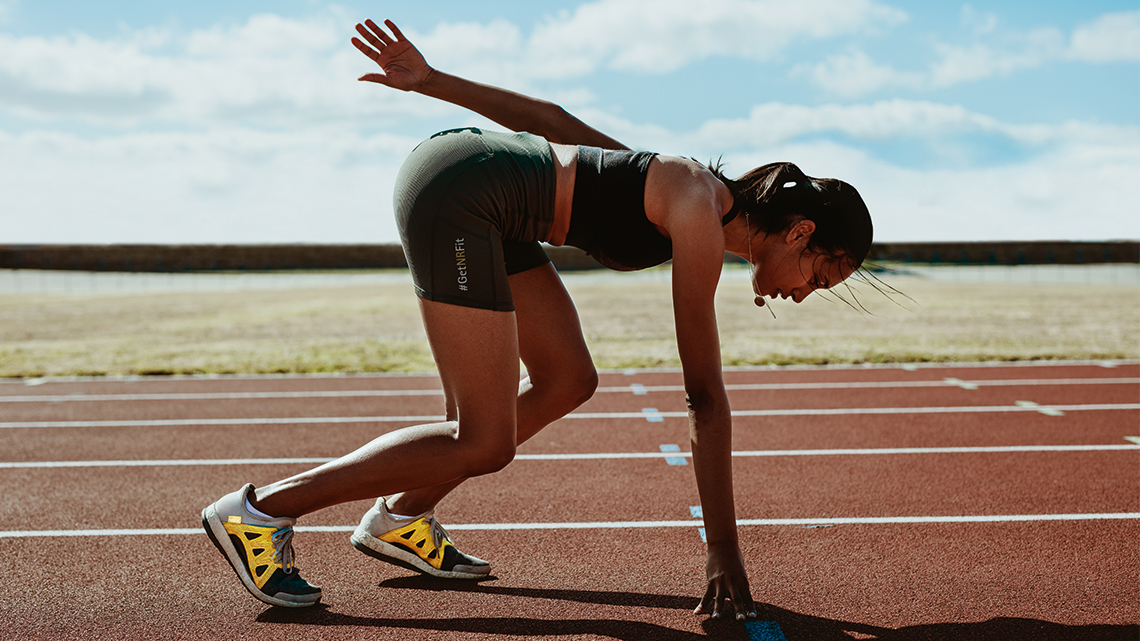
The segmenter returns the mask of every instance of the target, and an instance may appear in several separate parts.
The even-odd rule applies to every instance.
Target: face
[[[757,296],[787,299],[799,304],[816,289],[827,289],[839,284],[854,272],[855,268],[850,261],[838,260],[823,254],[807,250],[806,245],[815,226],[811,224],[810,229],[791,230],[785,234],[775,234],[763,240],[757,256],[753,278],[753,288]]]

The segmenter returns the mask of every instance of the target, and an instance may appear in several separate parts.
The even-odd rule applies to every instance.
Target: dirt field
[[[124,292],[91,288],[72,291],[0,293],[0,377],[214,373],[424,371],[434,369],[409,283],[386,282],[372,284],[236,291]],[[1140,358],[1140,290],[1132,283],[943,282],[914,276],[884,275],[886,281],[909,296],[889,299],[862,284],[855,289],[867,312],[813,294],[802,306],[778,300],[768,310],[755,308],[746,278],[737,270],[727,274],[718,291],[718,314],[725,365],[874,362]],[[568,289],[577,304],[586,336],[599,368],[679,366],[674,339],[668,271],[659,270],[634,274],[589,272],[564,274]]]

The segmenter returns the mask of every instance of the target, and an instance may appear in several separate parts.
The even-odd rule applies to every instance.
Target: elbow
[[[536,119],[535,126],[536,131],[529,132],[541,136],[550,142],[560,144],[577,144],[577,142],[567,139],[565,132],[572,130],[571,125],[575,119],[571,114],[558,104],[544,101],[542,104],[540,117]]]
[[[727,396],[723,388],[718,390],[705,388],[687,390],[686,401],[690,415],[706,415],[720,411],[727,411],[729,406]]]

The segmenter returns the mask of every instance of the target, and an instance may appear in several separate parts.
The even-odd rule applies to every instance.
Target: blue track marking
[[[699,506],[690,506],[689,510],[691,515],[694,519],[703,519],[703,507],[698,505]],[[707,539],[706,532],[704,527],[698,528],[698,533],[702,541],[707,543]]]
[[[687,465],[689,461],[684,457],[666,457],[665,460],[669,465]],[[664,444],[660,446],[660,451],[668,453],[675,452],[680,452],[679,446],[674,444]]]
[[[645,415],[646,420],[650,422],[663,422],[664,420],[663,416],[659,412],[656,408],[643,408],[641,411],[643,415]]]
[[[744,624],[749,636],[750,641],[787,641],[787,637],[783,633],[777,622],[771,621],[749,621]]]

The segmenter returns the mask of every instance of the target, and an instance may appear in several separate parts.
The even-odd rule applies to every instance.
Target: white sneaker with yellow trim
[[[487,561],[461,553],[452,543],[448,534],[435,518],[433,510],[418,516],[410,524],[393,519],[388,510],[383,496],[363,517],[361,523],[351,537],[351,542],[356,549],[374,558],[435,577],[457,579],[481,579],[488,576],[491,568]]]
[[[251,514],[246,508],[247,495],[255,489],[251,483],[241,489],[225,496],[202,511],[202,524],[211,540],[230,564],[246,589],[256,598],[268,604],[286,607],[306,607],[318,603],[322,596],[321,589],[302,579],[293,563],[294,555],[291,541],[296,518],[264,518]]]

